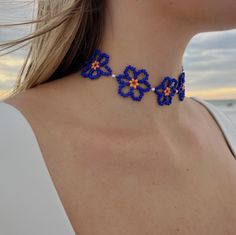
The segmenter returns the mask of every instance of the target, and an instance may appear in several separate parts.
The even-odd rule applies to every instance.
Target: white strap
[[[236,159],[236,127],[232,120],[218,108],[214,105],[209,102],[204,100],[200,98],[194,97],[190,97],[206,107],[207,109],[216,121],[218,124],[218,125],[222,131],[223,135],[224,135],[230,149],[235,159]]]

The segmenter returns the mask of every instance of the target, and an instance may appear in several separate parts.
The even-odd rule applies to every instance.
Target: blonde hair
[[[21,69],[18,75],[12,94],[13,95],[46,82],[61,78],[80,69],[83,64],[91,55],[94,49],[98,47],[101,39],[104,22],[104,16],[105,0],[34,0],[34,6],[37,6],[37,14],[36,19],[28,22],[21,23],[0,25],[0,27],[7,27],[28,24],[35,24],[34,28],[30,34],[24,37],[4,43],[0,43],[0,51],[4,51],[23,43],[30,43],[30,47]],[[4,55],[10,52],[3,54]]]

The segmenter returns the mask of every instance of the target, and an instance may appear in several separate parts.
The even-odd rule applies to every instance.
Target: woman
[[[0,234],[10,235],[23,234],[66,234],[93,235],[103,234],[136,234],[188,234],[215,235],[236,234],[236,142],[236,129],[226,116],[208,103],[198,98],[185,97],[184,76],[182,69],[182,59],[186,46],[193,36],[201,32],[232,29],[236,27],[236,2],[229,0],[222,1],[208,0],[150,0],[146,1],[128,0],[66,0],[39,1],[38,18],[34,33],[21,41],[6,43],[5,47],[32,39],[31,47],[25,64],[21,72],[14,94],[1,103],[1,167],[0,171],[1,193],[1,210]]]

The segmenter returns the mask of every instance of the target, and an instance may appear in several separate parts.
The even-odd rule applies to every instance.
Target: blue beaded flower
[[[81,75],[86,78],[87,77],[91,79],[95,79],[98,78],[103,75],[104,76],[109,76],[112,74],[112,70],[111,69],[108,65],[109,61],[109,56],[105,53],[101,53],[100,50],[95,50],[91,58],[86,62],[84,67],[81,71]]]
[[[179,96],[179,100],[183,101],[185,97],[185,84],[184,86],[185,82],[185,72],[182,72],[179,77],[178,79],[178,83],[177,90],[178,90],[177,92]]]
[[[135,101],[141,101],[142,97],[144,96],[144,92],[149,92],[151,89],[151,85],[148,81],[149,75],[145,69],[138,70],[134,67],[130,65],[125,68],[124,73],[116,76],[117,81],[119,84],[118,92],[121,96],[126,97],[131,96],[131,98]]]
[[[172,102],[172,98],[176,93],[178,82],[175,78],[167,77],[165,77],[162,82],[159,86],[155,87],[155,94],[157,94],[157,100],[158,104],[162,106],[165,105],[170,105]]]

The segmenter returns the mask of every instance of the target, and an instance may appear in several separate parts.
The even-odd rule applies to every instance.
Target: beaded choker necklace
[[[112,73],[112,69],[108,66],[110,57],[105,53],[103,53],[99,50],[95,50],[92,56],[85,64],[81,71],[82,77],[91,79],[92,80],[97,79],[103,76],[111,77],[116,79],[119,85],[118,90],[118,94],[125,98],[126,97],[131,97],[135,101],[141,101],[143,97],[145,92],[153,91],[157,96],[157,103],[161,106],[166,105],[170,105],[172,102],[172,98],[177,94],[180,101],[183,101],[185,97],[185,73],[183,67],[178,79],[172,78],[168,76],[164,77],[160,85],[153,87],[151,85],[148,81],[149,76],[148,72],[144,69],[137,69],[133,66],[129,65],[125,68],[123,74],[116,75]]]

